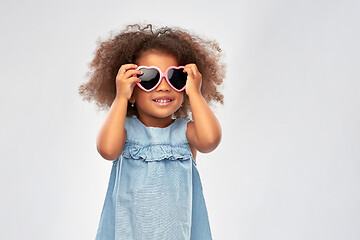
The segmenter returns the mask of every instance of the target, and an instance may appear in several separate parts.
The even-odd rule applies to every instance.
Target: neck
[[[138,119],[147,127],[154,127],[163,128],[167,127],[173,123],[174,121],[175,120],[171,118],[171,116],[164,118],[151,118],[147,117],[145,118],[141,116],[139,116]]]

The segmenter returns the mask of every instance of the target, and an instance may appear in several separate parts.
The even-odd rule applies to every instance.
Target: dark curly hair
[[[89,65],[91,70],[85,74],[90,80],[79,87],[79,94],[83,96],[83,100],[89,101],[94,100],[99,108],[104,110],[109,109],[116,96],[116,77],[119,69],[123,64],[134,63],[136,64],[141,55],[148,50],[155,50],[173,55],[181,66],[191,63],[195,63],[202,76],[202,81],[201,92],[203,96],[208,103],[212,101],[223,103],[223,95],[218,91],[218,86],[221,85],[225,76],[224,64],[220,62],[221,54],[221,50],[217,42],[203,39],[184,30],[177,28],[163,27],[155,30],[151,24],[149,24],[143,27],[138,24],[129,25],[122,31],[115,35],[111,32],[108,40],[104,41],[97,40],[98,47],[93,58]],[[183,105],[174,113],[175,117],[180,118],[189,116],[190,107],[189,100],[185,93]],[[136,108],[131,108],[129,103],[127,111],[127,115],[137,115]]]

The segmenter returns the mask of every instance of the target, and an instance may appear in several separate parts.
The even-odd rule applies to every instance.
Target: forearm
[[[199,93],[189,95],[190,104],[192,113],[195,131],[195,134],[197,145],[198,150],[202,152],[209,152],[213,150],[217,147],[221,140],[221,127],[216,117],[201,94]]]
[[[97,149],[102,157],[108,160],[113,160],[117,158],[122,152],[123,147],[126,139],[125,122],[128,101],[124,98],[115,98],[112,104],[107,117],[98,134],[97,141]]]

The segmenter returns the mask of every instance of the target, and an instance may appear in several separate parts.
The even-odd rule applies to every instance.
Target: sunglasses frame
[[[155,69],[160,73],[160,77],[157,84],[152,88],[149,90],[145,89],[139,82],[136,82],[137,86],[146,92],[150,92],[157,88],[160,84],[163,78],[165,78],[166,81],[171,88],[178,92],[182,92],[185,89],[186,85],[181,89],[179,90],[174,87],[170,82],[168,78],[168,71],[172,69],[184,69],[184,66],[170,66],[164,71],[166,72],[162,72],[161,69],[155,66],[140,66],[135,69],[138,70],[142,68],[149,69]],[[133,75],[136,77],[137,77],[137,75]]]

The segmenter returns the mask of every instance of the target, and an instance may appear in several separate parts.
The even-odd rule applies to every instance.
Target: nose
[[[170,91],[170,87],[165,78],[164,76],[163,78],[162,78],[160,83],[156,89],[156,91]]]

